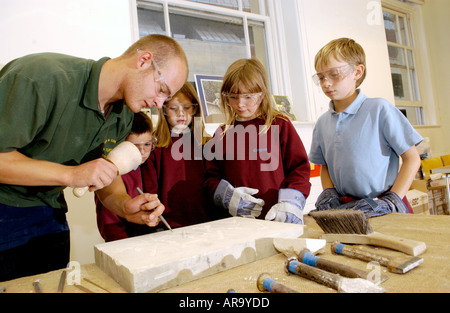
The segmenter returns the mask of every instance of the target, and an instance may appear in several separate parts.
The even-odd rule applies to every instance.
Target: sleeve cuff
[[[305,205],[306,200],[303,194],[299,191],[295,189],[285,188],[279,189],[278,202],[287,202],[292,204],[295,205],[301,209],[303,209]]]
[[[230,183],[223,179],[222,179],[218,185],[214,193],[213,200],[214,198],[214,203],[219,206],[225,206],[225,203],[230,201],[230,196],[227,197],[227,191],[231,185]]]

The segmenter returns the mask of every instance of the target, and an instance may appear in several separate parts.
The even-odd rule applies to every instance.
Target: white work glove
[[[252,196],[256,194],[260,191],[252,188],[242,187],[234,188],[230,183],[222,179],[219,184],[214,194],[214,203],[217,205],[227,209],[232,216],[240,216],[254,218],[258,217],[261,214],[262,208],[264,205],[264,200],[256,198]]]
[[[279,189],[279,202],[271,207],[265,217],[266,220],[272,220],[280,222],[292,223],[297,224],[303,224],[303,209],[305,205],[306,200],[304,196],[299,190],[287,189]]]

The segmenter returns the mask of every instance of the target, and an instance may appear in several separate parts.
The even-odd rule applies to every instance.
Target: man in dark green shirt
[[[89,187],[110,210],[132,222],[155,226],[164,208],[155,195],[146,194],[132,199],[128,196],[115,166],[103,158],[114,146],[124,140],[131,128],[133,114],[145,107],[155,106],[159,107],[181,87],[187,79],[188,69],[186,57],[181,47],[171,38],[159,35],[149,35],[138,40],[122,55],[113,59],[105,58],[95,61],[51,53],[34,54],[13,60],[0,70],[0,281],[66,267],[69,254],[69,231],[65,216],[67,208],[63,193],[65,187]]]

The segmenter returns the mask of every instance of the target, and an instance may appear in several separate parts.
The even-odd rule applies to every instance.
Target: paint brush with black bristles
[[[426,250],[426,244],[423,242],[387,235],[373,231],[369,222],[362,211],[347,209],[336,209],[332,210],[312,211],[308,214],[313,217],[316,222],[325,233],[322,237],[329,242],[338,241],[343,243],[360,244],[365,244],[383,247],[403,252],[404,253],[415,256],[419,255]]]

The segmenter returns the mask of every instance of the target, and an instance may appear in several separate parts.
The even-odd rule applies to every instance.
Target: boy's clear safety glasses
[[[148,151],[153,151],[156,147],[157,143],[157,139],[156,137],[152,137],[152,139],[148,141],[142,142],[132,142],[141,152],[141,150]]]
[[[354,70],[354,65],[348,64],[339,67],[335,67],[325,71],[319,72],[313,75],[312,78],[314,82],[317,86],[319,86],[326,80],[332,83],[336,83],[344,79],[351,74]]]

